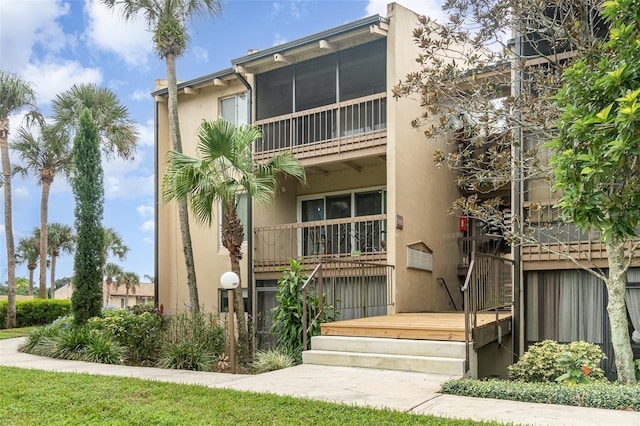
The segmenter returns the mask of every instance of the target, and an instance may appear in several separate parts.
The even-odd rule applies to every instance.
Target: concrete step
[[[333,336],[314,336],[311,340],[311,350],[333,351],[363,353],[386,354],[450,358],[465,358],[465,342],[418,340],[381,338],[354,337]]]
[[[336,366],[357,367],[415,372],[441,374],[464,377],[464,358],[456,358],[408,355],[330,351],[312,349],[308,351],[303,352],[302,356],[304,364],[327,365]]]

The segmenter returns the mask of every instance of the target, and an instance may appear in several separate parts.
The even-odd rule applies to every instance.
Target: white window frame
[[[248,120],[247,112],[249,107],[248,96],[248,92],[242,92],[229,96],[223,97],[219,99],[219,116],[222,117],[223,108],[222,107],[224,101],[231,99],[235,99],[234,106],[234,121],[232,122],[235,126],[248,124],[247,118]],[[243,113],[239,115],[239,107],[240,101],[243,96],[244,98],[245,107]]]

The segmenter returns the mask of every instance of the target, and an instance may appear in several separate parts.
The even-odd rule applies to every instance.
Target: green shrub
[[[217,355],[223,352],[225,331],[217,315],[211,313],[187,311],[165,317],[162,341],[163,346],[185,342],[189,342],[202,345],[211,353]]]
[[[168,344],[163,350],[162,355],[158,363],[159,368],[172,369],[178,369],[200,371],[211,371],[217,358],[204,344],[200,344],[186,341]]]
[[[96,317],[88,320],[87,325],[93,330],[100,330],[113,338],[117,344],[125,349],[125,356],[127,364],[140,365],[153,365],[157,361],[160,349],[162,333],[162,318],[158,313],[143,312],[139,315],[132,313],[127,310],[104,310],[102,318]]]
[[[588,377],[590,381],[601,381],[606,380],[602,369],[596,366],[606,357],[598,345],[580,341],[567,344],[561,344],[551,340],[546,340],[531,346],[522,356],[517,363],[508,367],[510,378],[526,382],[553,382],[568,372],[569,364],[561,362],[562,353],[569,353],[579,359],[584,361],[583,365],[589,369]]]
[[[87,327],[75,325],[74,326],[60,329],[58,333],[51,337],[45,337],[42,341],[40,345],[44,351],[49,353],[51,357],[56,358],[76,360],[83,360],[83,354],[86,347],[89,343],[90,335],[90,331]]]
[[[121,364],[126,350],[110,337],[94,330],[90,334],[87,344],[82,354],[82,360],[90,362],[109,364]]]
[[[297,362],[301,362],[303,343],[304,326],[302,321],[303,317],[303,295],[301,288],[308,276],[304,273],[305,267],[300,262],[294,259],[290,259],[290,269],[278,268],[283,274],[278,281],[278,288],[275,298],[279,305],[272,309],[274,315],[271,331],[278,334],[277,346],[282,350],[292,355]],[[307,341],[313,336],[319,335],[321,323],[334,321],[338,314],[334,306],[326,302],[326,295],[318,296],[313,287],[307,291],[306,301],[308,326]],[[322,305],[322,313],[319,311]]]
[[[46,299],[34,299],[32,300],[16,300],[16,315],[17,327],[39,326],[49,324],[58,318],[68,315],[71,309],[70,300]],[[0,328],[4,328],[6,320],[7,301],[0,301]]]
[[[56,320],[47,326],[34,328],[29,334],[26,340],[19,348],[20,351],[43,356],[51,356],[49,349],[50,349],[48,339],[57,336],[61,329],[69,328],[73,326],[73,319],[70,317],[61,317]]]
[[[253,371],[256,373],[260,373],[282,369],[290,367],[295,364],[295,359],[289,354],[278,349],[273,349],[266,351],[257,351],[252,365]]]
[[[640,411],[640,386],[634,385],[623,385],[604,382],[585,385],[565,386],[560,384],[550,383],[529,383],[517,381],[506,381],[498,380],[482,381],[467,379],[460,379],[445,382],[441,386],[441,392],[447,394],[485,398],[491,398],[526,402],[555,404],[586,407]]]

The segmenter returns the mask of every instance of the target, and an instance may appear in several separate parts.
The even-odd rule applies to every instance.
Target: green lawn
[[[126,378],[97,376],[69,373],[57,373],[0,366],[0,418],[2,424],[19,425],[93,425],[97,424],[120,425],[339,425],[458,425],[480,424],[494,425],[499,423],[475,423],[467,420],[461,421],[382,410],[349,406],[281,396],[207,388],[202,386],[174,384]]]
[[[33,328],[34,327],[24,327],[24,328],[2,329],[0,329],[0,340],[5,339],[27,336],[29,333]]]

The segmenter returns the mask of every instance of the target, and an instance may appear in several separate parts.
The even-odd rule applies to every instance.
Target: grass
[[[212,389],[202,386],[167,383],[127,378],[99,376],[71,373],[57,373],[0,366],[2,381],[0,388],[0,418],[3,424],[20,425],[102,425],[175,425],[179,424],[200,425],[293,425],[302,424],[335,425],[462,425],[476,424],[495,425],[500,423],[477,423],[467,420],[456,420],[391,411],[343,405],[281,396],[220,389]]]
[[[0,329],[0,340],[13,338],[27,336],[34,327],[24,327],[22,328]]]

